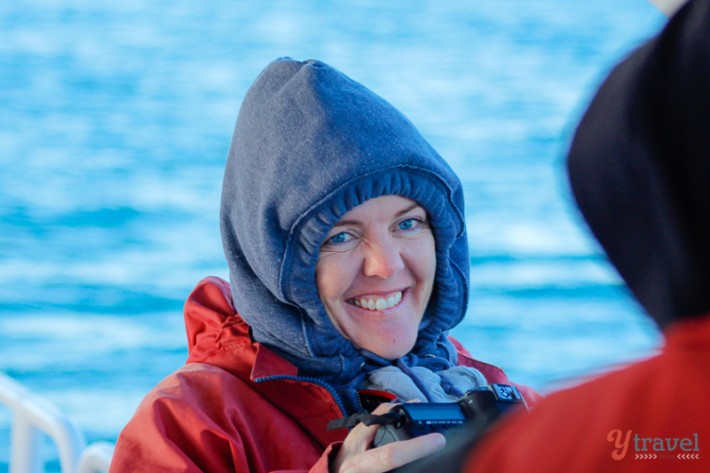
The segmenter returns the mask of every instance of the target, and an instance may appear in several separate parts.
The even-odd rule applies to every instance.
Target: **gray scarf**
[[[390,365],[371,371],[365,380],[363,387],[388,392],[396,395],[402,402],[417,400],[424,402],[454,402],[464,395],[467,391],[486,386],[488,382],[480,371],[470,367],[458,366],[435,372],[423,366],[408,367],[402,363],[395,365]]]

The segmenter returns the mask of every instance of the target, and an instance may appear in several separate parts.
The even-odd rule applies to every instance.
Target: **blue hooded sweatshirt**
[[[462,185],[452,170],[405,116],[378,95],[326,64],[315,60],[302,62],[283,57],[266,66],[247,93],[238,116],[225,172],[221,211],[221,228],[235,308],[251,327],[253,338],[297,365],[299,376],[316,379],[338,395],[349,412],[359,409],[354,389],[368,373],[388,361],[377,363],[342,336],[330,320],[317,292],[315,271],[319,250],[329,230],[346,212],[370,199],[386,195],[400,195],[415,201],[427,211],[436,243],[437,267],[433,294],[422,321],[415,347],[399,363],[410,367],[421,366],[436,372],[456,364],[456,353],[446,333],[465,316],[468,294],[469,265]]]

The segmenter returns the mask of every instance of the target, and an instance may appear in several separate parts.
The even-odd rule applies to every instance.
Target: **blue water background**
[[[89,440],[113,440],[148,390],[186,359],[181,307],[194,283],[206,275],[227,276],[217,226],[222,171],[236,114],[245,90],[267,62],[282,55],[325,60],[381,94],[408,115],[456,170],[465,185],[471,254],[472,286],[469,316],[453,333],[479,358],[503,366],[515,380],[547,391],[594,372],[651,354],[661,340],[587,233],[572,203],[563,172],[563,156],[576,120],[606,71],[627,51],[657,30],[665,19],[645,0],[520,0],[374,1],[186,1],[2,0],[0,12],[0,369],[59,406],[82,426]],[[7,413],[0,409],[0,471],[7,459]]]

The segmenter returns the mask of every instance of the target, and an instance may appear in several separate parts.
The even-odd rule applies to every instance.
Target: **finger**
[[[391,465],[390,469],[396,468],[411,462],[430,455],[443,448],[446,444],[445,437],[441,434],[437,433],[433,433],[404,441],[396,442],[390,444],[392,452],[389,454],[391,461]]]
[[[368,426],[361,422],[353,428],[347,436],[342,447],[339,457],[343,459],[353,455],[367,451],[371,446],[377,432],[380,426],[376,424]],[[381,415],[387,413],[396,404],[387,403],[383,403],[374,410],[373,414]]]
[[[381,404],[377,406],[377,408],[372,411],[372,414],[376,414],[378,415],[385,414],[391,410],[391,409],[397,405],[398,404],[390,403],[381,403]]]
[[[343,447],[348,449],[349,452],[356,453],[364,452],[369,449],[375,437],[380,426],[376,424],[369,426],[361,423],[354,427],[346,438]]]
[[[367,425],[360,423],[352,429],[346,440],[347,443],[350,440],[351,451],[364,451],[369,449],[376,435],[377,431],[381,426],[377,424]],[[381,415],[388,413],[397,404],[387,403],[382,403],[377,408],[372,411],[372,414]]]
[[[445,446],[446,442],[442,434],[434,433],[403,441],[395,442],[373,449],[369,450],[349,459],[343,465],[342,471],[350,473],[383,473],[432,454]]]

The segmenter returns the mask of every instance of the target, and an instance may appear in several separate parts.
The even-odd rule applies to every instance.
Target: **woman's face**
[[[396,359],[408,353],[417,341],[418,329],[432,292],[436,268],[435,242],[426,211],[416,203],[404,197],[391,195],[371,199],[349,211],[337,222],[328,234],[320,250],[316,272],[316,281],[320,297],[330,318],[338,330],[359,348],[366,349],[387,359]]]

